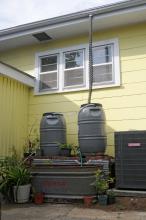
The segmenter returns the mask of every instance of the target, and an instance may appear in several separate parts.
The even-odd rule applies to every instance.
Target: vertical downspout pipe
[[[88,100],[88,104],[92,103],[91,102],[92,91],[93,77],[93,61],[92,46],[92,24],[93,16],[91,13],[89,16],[89,91]]]

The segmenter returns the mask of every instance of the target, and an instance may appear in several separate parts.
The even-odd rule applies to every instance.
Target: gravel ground
[[[41,220],[39,219],[46,220],[146,220],[146,212],[138,211],[119,211],[115,212],[111,211],[106,211],[101,209],[97,209],[81,207],[79,205],[73,204],[74,205],[68,204],[44,204],[40,206],[35,205],[31,204],[26,204],[28,205],[15,205],[3,206],[2,209],[2,216],[1,220]]]

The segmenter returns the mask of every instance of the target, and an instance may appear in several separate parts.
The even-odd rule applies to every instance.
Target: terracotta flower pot
[[[43,203],[44,201],[44,197],[43,193],[36,193],[34,196],[34,200],[35,204],[39,204],[38,205]]]
[[[92,205],[93,197],[94,196],[84,196],[84,203],[85,207],[90,207]]]

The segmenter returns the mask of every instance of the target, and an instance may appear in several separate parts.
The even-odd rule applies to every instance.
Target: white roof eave
[[[97,31],[108,28],[119,26],[146,21],[146,0],[129,0],[118,3],[108,5],[79,12],[53,18],[27,24],[3,30],[0,31],[0,51],[2,51],[22,46],[34,44],[39,43],[32,35],[36,33],[42,32],[46,32],[53,40],[75,36],[83,34],[88,32],[88,20],[89,14],[94,15],[93,26],[93,31]]]
[[[13,79],[29,87],[33,88],[35,85],[35,78],[31,76],[30,76],[26,73],[19,70],[11,66],[4,63],[0,62],[0,74],[1,74],[8,77]]]

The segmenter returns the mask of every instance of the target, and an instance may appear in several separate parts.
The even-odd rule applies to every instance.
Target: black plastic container
[[[95,103],[91,103],[93,104],[86,104],[82,105],[78,115],[78,119],[79,133],[78,135],[79,145],[82,155],[100,154],[104,154],[106,148],[107,140],[106,132],[105,127],[105,115],[101,104]]]
[[[53,112],[47,112],[49,113],[44,113],[40,124],[40,147],[42,151],[43,156],[52,156],[59,155],[60,148],[59,145],[61,144],[65,144],[66,142],[66,125],[65,120],[62,114]]]

